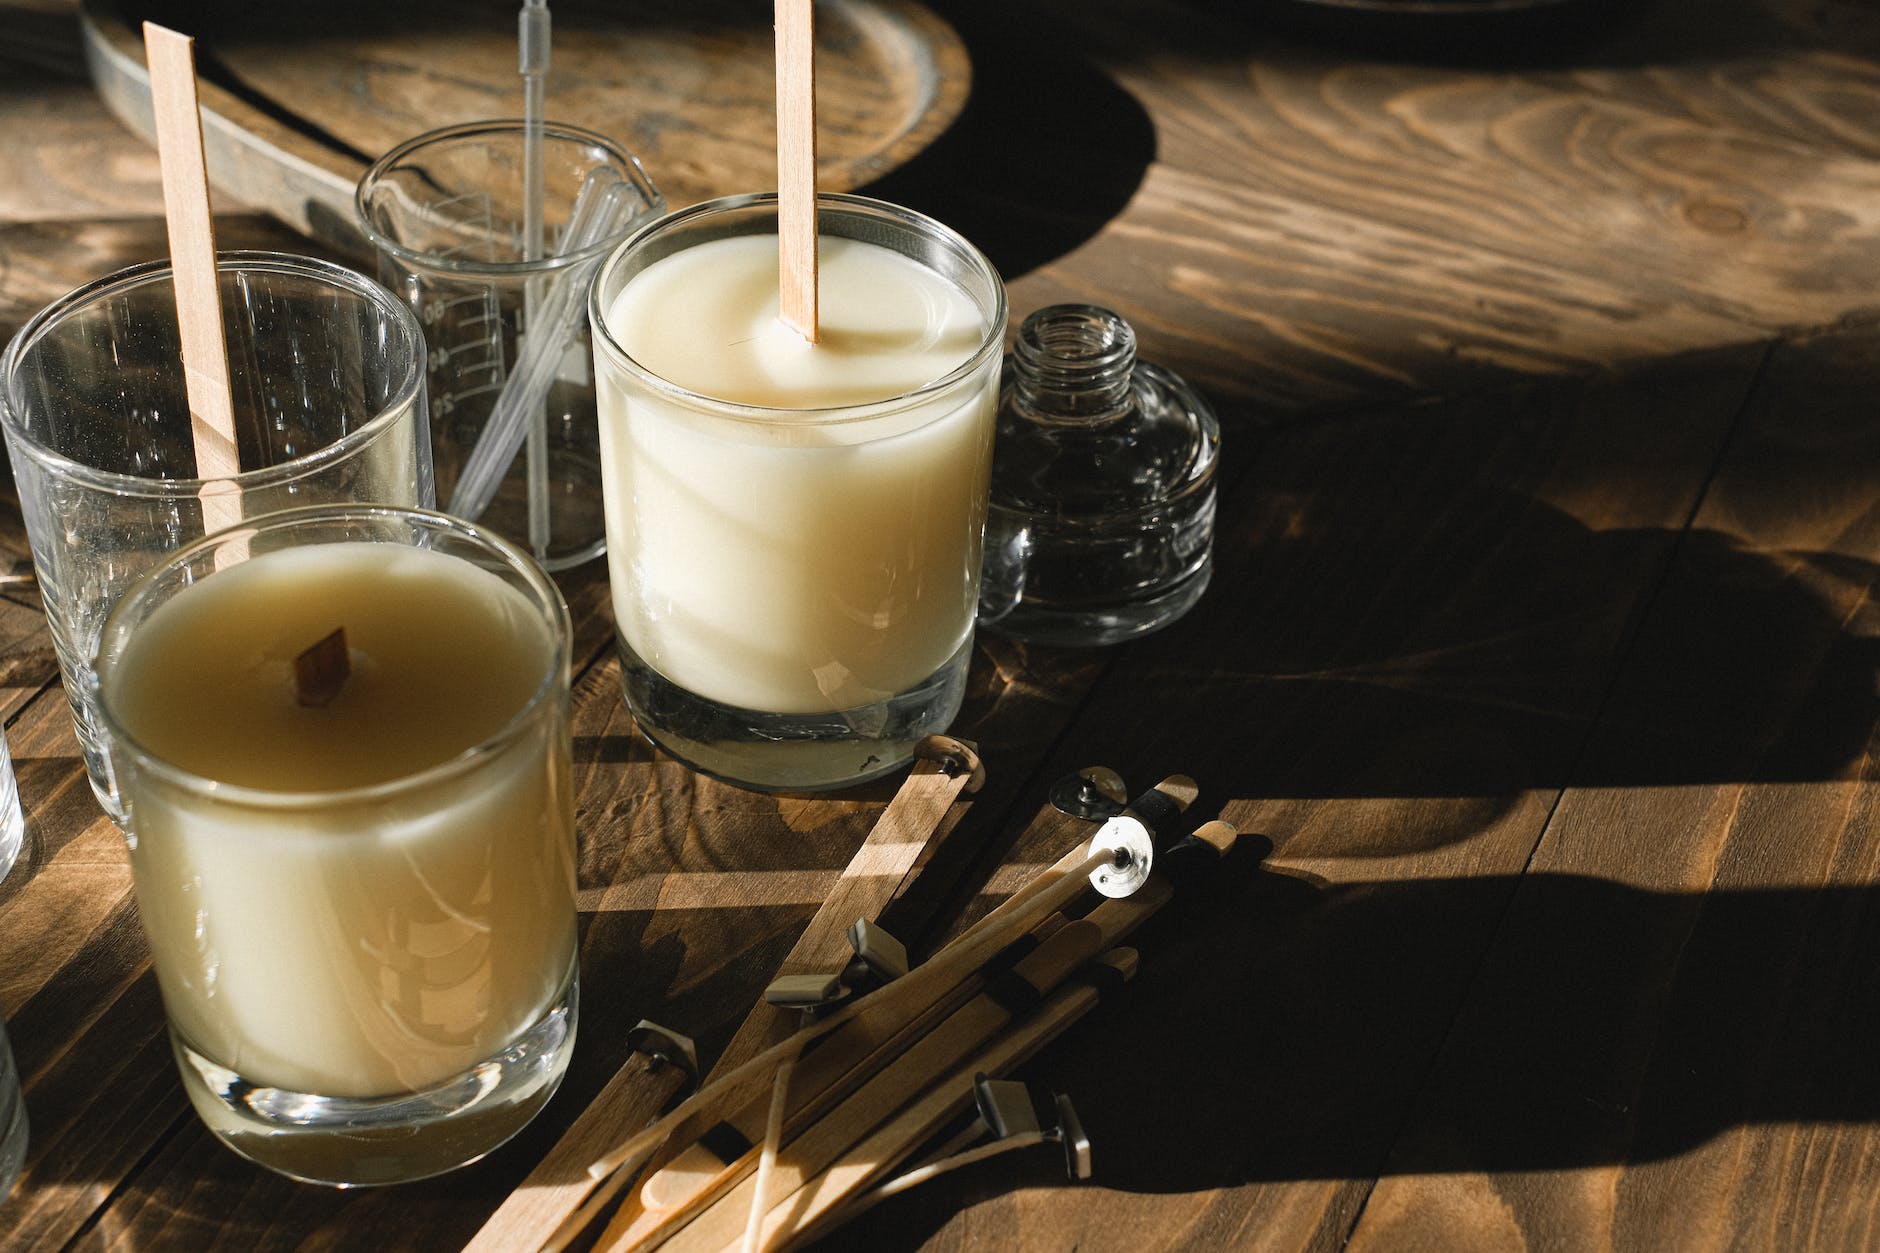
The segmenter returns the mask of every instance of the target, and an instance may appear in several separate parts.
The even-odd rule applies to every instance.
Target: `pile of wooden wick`
[[[945,736],[922,742],[915,767],[784,965],[703,1086],[661,1115],[696,1074],[688,1041],[645,1023],[635,1036],[641,1057],[624,1068],[472,1241],[468,1249],[783,1249],[811,1240],[885,1196],[964,1162],[1051,1139],[1064,1143],[1075,1174],[1088,1175],[1089,1151],[1067,1101],[1055,1098],[1059,1125],[1047,1131],[1022,1086],[998,1080],[1094,1007],[1102,993],[1134,975],[1137,955],[1118,943],[1169,900],[1188,871],[1210,867],[1235,845],[1235,830],[1217,819],[1177,841],[1173,829],[1197,795],[1192,779],[1167,778],[1104,821],[1087,846],[1071,851],[921,965],[906,970],[904,950],[872,922],[906,880],[878,872],[886,851],[925,848],[961,791],[978,789],[984,772],[971,746]],[[1124,799],[1116,776],[1100,769],[1082,772],[1112,795],[1111,812]],[[813,1009],[798,1028],[772,1043],[794,1013],[789,1006]],[[979,1118],[931,1148],[977,1102]],[[886,1177],[924,1147],[930,1156],[893,1180]],[[923,859],[906,858],[910,878]]]

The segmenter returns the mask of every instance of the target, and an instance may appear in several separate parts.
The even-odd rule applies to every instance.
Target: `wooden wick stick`
[[[1175,814],[1184,813],[1198,796],[1198,788],[1190,776],[1170,775],[1126,806],[1121,813],[1144,820],[1152,831],[1162,827],[1166,837],[1166,821],[1157,811],[1171,811]],[[986,914],[976,925],[983,926],[1002,919],[1023,906],[1039,893],[1068,876],[1081,880],[1087,873],[1085,848],[1077,847],[1069,851],[1056,863],[1034,877]]]
[[[793,1238],[800,1229],[892,1168],[971,1099],[971,1075],[978,1070],[1001,1073],[1056,1035],[1097,1001],[1097,989],[1080,983],[1062,986],[1069,975],[1104,952],[1096,926],[1079,920],[1059,932],[1070,965],[1037,990],[1043,994],[1031,1012],[1013,1013],[985,995],[804,1133],[791,1143],[774,1169],[787,1191],[770,1203],[760,1236],[764,1247]],[[743,1225],[752,1190],[748,1180],[674,1236],[665,1246],[674,1253],[723,1248]],[[917,1110],[918,1137],[891,1149],[882,1132],[897,1140],[910,1132],[899,1112]]]
[[[200,493],[206,531],[217,531],[242,520],[240,491],[233,481],[240,469],[234,427],[226,344],[218,288],[216,254],[191,38],[148,21],[143,26],[162,179],[179,331],[198,478],[205,481]]]
[[[752,1201],[748,1215],[743,1244],[744,1253],[759,1253],[761,1224],[766,1208],[765,1197],[782,1139],[784,1115],[787,1108],[789,1083],[795,1067],[795,1058],[786,1058],[777,1071],[757,1169]]]
[[[984,781],[984,769],[971,745],[951,737],[928,736],[918,745],[916,762],[829,894],[778,969],[779,976],[835,972],[851,958],[847,931],[858,919],[877,920],[890,901],[912,880],[932,838],[960,793],[977,791]],[[707,1076],[707,1082],[771,1044],[796,1026],[796,1012],[761,1003],[747,1015]]]
[[[794,1191],[883,1117],[915,1098],[934,1080],[1013,1025],[1026,1011],[1015,1002],[983,993],[955,1012],[793,1139],[774,1170],[787,1194]],[[744,1214],[753,1203],[754,1177],[748,1165],[754,1153],[746,1154],[736,1182],[708,1203],[689,1207],[669,1216],[654,1235],[630,1245],[603,1240],[599,1248],[643,1250],[661,1246],[674,1250],[720,1249],[736,1242]],[[1028,998],[1045,995],[1103,948],[1101,932],[1096,925],[1081,920],[1067,924],[1013,968],[1002,984],[1009,989],[1025,988]]]
[[[803,1058],[812,1068],[829,1061],[833,1069],[857,1072],[838,1095],[825,1075],[804,1087],[828,1087],[821,1097],[809,1096],[788,1118],[784,1136],[815,1135],[822,1125],[811,1123],[832,1108],[853,1108],[855,1101],[891,1106],[907,1094],[882,1094],[882,1075],[894,1070],[902,1082],[916,1082],[924,1071],[945,1063],[947,1050],[997,1032],[1012,1020],[1008,1004],[999,997],[983,995],[984,966],[962,978],[970,1005],[927,1020],[915,1016],[920,1003],[894,1004],[895,992],[907,993],[920,974],[932,975],[938,956],[928,966],[871,996],[842,1017],[854,1022]],[[1131,931],[1173,895],[1167,879],[1150,877],[1132,897],[1102,901],[1081,923],[1065,923],[1060,915],[1048,914],[1033,931],[1048,937],[1000,981],[1008,986],[1015,977],[1045,992],[1088,955]],[[695,1172],[689,1185],[682,1179],[677,1207],[657,1215],[643,1212],[635,1223],[611,1223],[598,1248],[647,1250],[691,1231],[690,1223],[725,1200],[754,1169],[755,1150],[719,1169]],[[1089,882],[1084,876],[1104,862],[1108,849],[1095,849],[1077,867],[1063,866],[1056,880],[993,920],[989,917],[941,954],[950,958],[974,949],[991,957],[985,930],[1013,935],[1041,911],[1065,902]],[[1186,841],[1206,846],[1218,857],[1234,845],[1233,827],[1214,821]],[[719,1134],[748,1138],[755,1129],[749,1112],[727,1116]],[[696,1138],[709,1123],[701,1118],[683,1131]],[[775,1143],[775,1126],[766,1119],[764,1143]],[[798,1166],[801,1141],[792,1141],[791,1162]],[[1181,804],[1193,794],[1175,787]],[[1045,923],[1055,917],[1060,927],[1054,934]],[[868,1056],[869,1065],[857,1064],[857,1053]],[[738,1192],[750,1204],[751,1189]],[[648,1190],[659,1175],[641,1183]],[[680,1247],[691,1247],[689,1234]]]
[[[929,1003],[902,1006],[890,1014],[871,1009],[825,1039],[799,1061],[795,1081],[803,1097],[788,1111],[783,1134],[793,1136],[906,1051],[984,989],[989,974],[981,968]],[[728,1159],[701,1142],[694,1143],[644,1179],[635,1195],[639,1211],[630,1221],[618,1220],[608,1228],[608,1238],[621,1247],[636,1247],[690,1209],[695,1211],[738,1183],[751,1169],[750,1153]],[[765,1131],[755,1097],[722,1119],[714,1130],[729,1140],[752,1142]],[[1044,918],[1029,934],[1040,945],[1068,922],[1060,913]]]
[[[465,1252],[486,1253],[541,1245],[576,1235],[633,1178],[666,1138],[648,1126],[678,1093],[681,1080],[672,1068],[651,1069],[631,1063],[622,1067],[544,1159],[487,1221]],[[874,921],[889,902],[910,883],[958,795],[980,788],[985,772],[971,744],[949,737],[932,735],[916,746],[916,763],[785,960],[782,972],[831,968],[847,958],[847,927],[859,918]],[[721,1056],[712,1079],[762,1047],[780,1016],[776,1008],[762,1003],[754,1008]],[[620,1129],[628,1125],[647,1128],[621,1146]]]
[[[1110,938],[1094,918],[1064,923],[999,977],[997,993],[987,985],[939,1022],[906,1043],[895,1055],[879,1059],[827,1113],[822,1113],[790,1141],[790,1168],[798,1182],[806,1161],[819,1162],[848,1146],[846,1141],[831,1140],[835,1128],[853,1125],[857,1108],[895,1109],[917,1094],[923,1084],[1023,1015],[1025,1002],[1046,994],[1109,944]],[[602,1247],[648,1249],[672,1238],[691,1248],[696,1242],[690,1224],[725,1196],[738,1195],[745,1199],[727,1204],[749,1205],[753,1152],[726,1166],[717,1187],[699,1190],[684,1204],[660,1216],[651,1229],[628,1234],[610,1226]],[[1170,888],[1160,880],[1151,880],[1138,895],[1148,898],[1150,910],[1167,899]],[[1023,989],[1023,995],[1015,1001],[1012,994]]]
[[[340,627],[297,655],[295,665],[297,703],[303,707],[324,708],[334,700],[351,674],[350,659],[344,628]]]
[[[816,200],[816,122],[814,96],[814,32],[811,0],[776,0],[777,130],[779,192],[780,319],[810,343],[818,341],[818,230]]]
[[[1068,877],[1033,897],[994,927],[976,926],[934,957],[895,982],[820,1019],[792,1038],[755,1056],[698,1093],[676,1109],[588,1167],[590,1174],[598,1180],[667,1135],[679,1135],[682,1128],[696,1136],[720,1117],[723,1111],[737,1108],[772,1073],[786,1051],[793,1054],[854,1019],[861,1012],[888,1016],[910,1005],[926,1005],[978,969],[1003,948],[1089,887],[1085,876],[1113,860],[1113,851],[1107,848],[1095,851],[1083,864],[1083,874]]]
[[[464,1253],[507,1253],[513,1249],[537,1247],[551,1253],[571,1245],[593,1222],[659,1146],[657,1139],[644,1145],[637,1154],[624,1157],[613,1173],[597,1181],[584,1168],[592,1153],[618,1141],[620,1127],[646,1125],[679,1094],[687,1080],[674,1066],[640,1067],[631,1062],[621,1068],[546,1157],[506,1199],[467,1246]]]
[[[1114,861],[1114,850],[1104,847],[1067,854],[1047,884],[1030,886],[983,919],[921,966],[864,1000],[841,1008],[806,1029],[802,1046],[851,1020],[864,1006],[870,1014],[885,1017],[908,1008],[930,1005],[986,963],[996,953],[1089,888],[1088,875]],[[658,1140],[686,1125],[696,1135],[723,1111],[743,1104],[750,1092],[737,1089],[778,1059],[783,1046],[775,1046],[722,1076],[680,1108],[589,1166],[591,1176],[602,1178]],[[1183,784],[1192,789],[1192,782],[1180,776],[1171,776],[1170,803],[1182,804]]]
[[[958,998],[938,1002],[939,1013],[927,1013],[900,1023],[883,1022],[878,1015],[862,1014],[853,1029],[836,1033],[803,1059],[805,1069],[797,1073],[807,1096],[790,1114],[786,1133],[793,1136],[869,1078],[910,1051],[962,1005],[984,991],[984,971],[961,982]],[[642,1182],[643,1196],[661,1198],[632,1226],[613,1225],[607,1234],[616,1247],[645,1247],[658,1231],[675,1229],[738,1183],[751,1170],[751,1154],[727,1162],[700,1144],[675,1157],[672,1168]],[[1169,901],[1174,891],[1168,881],[1156,876],[1130,897],[1102,900],[1084,921],[1100,933],[1102,945],[1114,945]],[[720,1125],[720,1134],[749,1143],[759,1134],[771,1138],[752,1102],[728,1117]],[[1233,826],[1217,820],[1204,825],[1189,840],[1209,848],[1217,860],[1233,848],[1236,837]],[[1031,932],[1041,948],[1060,943],[1049,920]],[[1052,915],[1058,928],[1068,925],[1061,915]]]
[[[995,1048],[1001,1035],[1015,1030],[1008,1000],[1015,978],[1047,996],[1087,959],[1132,932],[1171,899],[1175,891],[1167,880],[1156,876],[1129,898],[1105,899],[1083,919],[1068,924],[1015,965],[1000,981],[1000,991],[982,993],[826,1116],[795,1139],[777,1169],[800,1178],[807,1172],[826,1171],[844,1152],[858,1128],[866,1128],[872,1111],[895,1110],[929,1095],[944,1073],[974,1048]],[[710,1246],[718,1237],[725,1221],[708,1208],[673,1238],[672,1247],[679,1251]],[[790,1236],[794,1222],[814,1210],[803,1202],[807,1193],[799,1188],[795,1206],[783,1199],[773,1202],[763,1241],[767,1247],[774,1235]],[[1196,837],[1221,856],[1233,847],[1236,837],[1231,825],[1217,821],[1205,825]],[[886,1172],[887,1165],[874,1164],[866,1177],[844,1181],[844,1197]],[[845,1160],[875,1164],[876,1147],[850,1152]],[[737,1209],[740,1192],[732,1191],[721,1204]],[[907,1143],[896,1161],[918,1142]]]
[[[772,1202],[769,1225],[783,1237],[777,1248],[790,1249],[867,1208],[877,1196],[867,1190],[972,1104],[975,1075],[1003,1076],[1009,1074],[1093,1009],[1104,994],[1103,982],[1094,981],[1061,987],[1039,1011],[946,1077],[936,1081],[920,1099],[893,1116],[791,1195]],[[1133,978],[1139,966],[1136,951],[1122,947],[1102,956],[1094,966],[1118,982]]]
[[[912,973],[858,1003],[846,1007],[806,1029],[798,1049],[850,1021],[864,1006],[874,1020],[906,1021],[955,990],[997,952],[1089,888],[1088,875],[1115,859],[1115,850],[1106,847],[1092,849],[1080,864],[1064,865],[1051,882],[1025,893],[1024,899],[997,910]],[[748,1103],[768,1064],[775,1064],[782,1046],[773,1046],[701,1091],[680,1108],[588,1167],[595,1179],[608,1179],[624,1162],[642,1157],[649,1146],[669,1137],[673,1144],[689,1144],[727,1113]],[[1184,776],[1172,776],[1136,802],[1144,809],[1180,813],[1196,794],[1193,782]],[[622,1211],[603,1238],[619,1247],[638,1243],[638,1237],[665,1222]],[[713,1183],[709,1173],[703,1171],[695,1183],[680,1190],[679,1216]]]

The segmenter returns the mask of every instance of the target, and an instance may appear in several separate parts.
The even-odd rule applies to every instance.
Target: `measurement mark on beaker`
[[[427,303],[423,316],[432,329],[430,363],[435,386],[434,407],[439,414],[446,414],[471,397],[501,386],[506,378],[506,363],[503,348],[503,324],[496,293],[490,289]]]
[[[494,284],[466,276],[439,280],[437,297],[423,302],[420,312],[427,329],[434,415],[442,417],[474,399],[499,390],[508,377],[500,293]],[[434,201],[427,209],[437,219],[447,222],[457,244],[433,249],[436,255],[447,260],[495,261],[498,257],[498,238],[491,198],[486,191]]]

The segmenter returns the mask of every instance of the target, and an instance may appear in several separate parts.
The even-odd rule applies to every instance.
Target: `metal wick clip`
[[[1091,1144],[1068,1096],[1054,1093],[1049,1102],[1056,1121],[1047,1127],[1038,1116],[1039,1107],[1027,1085],[1017,1080],[995,1080],[980,1072],[974,1079],[974,1094],[977,1113],[971,1125],[940,1147],[928,1160],[878,1187],[864,1197],[864,1205],[908,1189],[955,1168],[1015,1150],[1045,1143],[1061,1145],[1068,1175],[1071,1180],[1088,1180],[1094,1171]]]
[[[1114,900],[1131,896],[1148,880],[1158,848],[1171,845],[1173,829],[1198,795],[1194,781],[1185,775],[1171,775],[1127,803],[1102,823],[1088,845],[1089,882],[1101,894]]]
[[[679,1072],[685,1089],[696,1087],[700,1078],[696,1046],[691,1038],[644,1018],[629,1031],[626,1037],[630,1052],[646,1057],[648,1070],[670,1067]]]
[[[1125,784],[1115,771],[1103,766],[1089,766],[1062,778],[1049,790],[1048,799],[1055,809],[1072,817],[1102,821],[1114,816],[1125,808],[1129,800]]]
[[[764,1002],[783,1008],[795,1009],[812,1016],[867,991],[908,974],[909,964],[905,946],[886,930],[863,917],[848,927],[847,938],[855,956],[840,972],[784,975],[772,980],[763,993]]]

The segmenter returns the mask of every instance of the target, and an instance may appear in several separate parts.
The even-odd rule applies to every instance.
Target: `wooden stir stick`
[[[790,1249],[824,1234],[835,1224],[847,1221],[891,1189],[875,1183],[918,1150],[952,1120],[973,1104],[974,1080],[979,1075],[1007,1075],[1072,1026],[1116,986],[1133,978],[1139,965],[1135,950],[1119,947],[1093,962],[1091,982],[1072,982],[1055,990],[1037,1012],[994,1040],[968,1064],[928,1085],[919,1098],[898,1112],[791,1195],[772,1202],[762,1221],[771,1227],[771,1241],[760,1243],[764,1249]]]
[[[1092,886],[1089,876],[1114,863],[1119,851],[1108,844],[1108,827],[1099,833],[1075,870],[1059,875],[1012,910],[996,911],[920,967],[853,1005],[841,1009],[720,1078],[678,1110],[589,1169],[602,1174],[635,1155],[649,1138],[668,1134],[675,1143],[693,1145],[720,1118],[752,1130],[748,1113],[769,1068],[802,1054],[811,1067],[840,1056],[849,1064],[834,1067],[846,1072],[838,1083],[833,1076],[806,1085],[790,1121],[817,1117],[829,1102],[845,1098],[900,1053],[916,1044],[959,1004],[958,993],[970,1000],[987,961],[1010,942],[1044,924],[1066,904]],[[658,1212],[622,1210],[601,1238],[602,1248],[647,1247],[667,1237],[728,1188],[735,1188],[755,1162],[748,1152],[736,1161],[707,1161],[714,1153],[674,1162],[675,1169],[648,1178],[641,1187],[649,1193],[657,1180],[663,1205]],[[1160,827],[1187,807],[1194,794],[1192,781],[1175,775],[1130,804],[1129,811],[1138,829],[1153,821]],[[807,1046],[853,1021],[859,1051],[832,1041],[808,1054]]]
[[[864,1033],[839,1033],[808,1055],[797,1080],[802,1097],[790,1110],[791,1127],[818,1116],[880,1063],[878,1059],[892,1057],[980,991],[970,976],[929,1003],[915,1003],[896,1016],[869,1013],[870,1029]],[[727,1159],[698,1141],[642,1181],[629,1205],[646,1211],[642,1216],[616,1221],[610,1233],[627,1246],[653,1230],[675,1212],[735,1183],[750,1162]],[[1186,809],[1197,793],[1193,781],[1184,776],[1171,776],[1132,802],[1123,812],[1151,821],[1166,831],[1171,817]],[[764,1098],[754,1096],[734,1112],[726,1113],[717,1130],[720,1144],[754,1143],[762,1131]],[[994,925],[1089,858],[1087,849],[1079,848],[983,921]]]
[[[779,193],[780,319],[812,344],[818,341],[818,229],[816,203],[816,149],[812,0],[776,0],[777,130]]]
[[[895,1112],[937,1088],[970,1092],[970,1085],[946,1078],[979,1070],[1000,1073],[1000,1064],[990,1061],[1008,1035],[1024,1030],[1032,1007],[1049,999],[1060,986],[1104,950],[1114,946],[1167,904],[1175,892],[1174,883],[1157,873],[1129,897],[1106,899],[1081,920],[1065,919],[1012,965],[830,1108],[815,1111],[810,1119],[791,1119],[780,1135],[767,1129],[764,1148],[780,1186],[774,1195],[750,1175],[751,1155],[747,1153],[739,1172],[688,1212],[675,1215],[656,1238],[615,1239],[612,1230],[598,1247],[609,1250],[669,1247],[679,1253],[729,1246],[738,1231],[753,1230],[760,1247],[811,1222],[811,1215],[836,1209],[861,1186],[885,1174],[894,1159],[876,1154],[865,1172],[845,1171],[839,1186],[821,1194],[811,1206],[804,1188]],[[1237,843],[1234,827],[1217,819],[1186,839],[1209,865],[1217,864]],[[803,1059],[807,1062],[844,1044],[840,1031]],[[753,1224],[751,1215],[761,1211],[769,1215]],[[905,1145],[904,1153],[917,1146],[918,1137]]]
[[[234,426],[228,361],[217,279],[217,264],[191,38],[146,21],[144,31],[186,387],[199,478],[205,481],[200,496],[206,532],[237,524],[242,518],[240,490],[233,481],[240,469]]]
[[[842,877],[785,960],[784,972],[835,968],[847,959],[846,927],[860,918],[873,921],[913,876],[925,849],[962,791],[976,791],[984,781],[984,770],[969,743],[934,735],[919,743],[914,767],[851,860]],[[631,1063],[620,1070],[539,1165],[506,1200],[467,1247],[467,1251],[540,1247],[564,1227],[580,1228],[590,1214],[601,1210],[633,1175],[614,1162],[597,1179],[585,1167],[622,1140],[622,1127],[647,1124],[677,1095],[682,1076],[670,1068],[652,1069]],[[736,1066],[765,1043],[781,1016],[776,1007],[758,1004],[722,1056],[714,1073]]]
[[[1091,847],[1066,857],[1065,864],[1072,867],[1010,911],[996,910],[908,974],[859,1001],[850,1003],[722,1075],[678,1108],[623,1142],[588,1166],[589,1174],[598,1179],[612,1174],[669,1136],[695,1135],[728,1111],[739,1107],[758,1087],[768,1088],[770,1076],[784,1055],[796,1056],[817,1040],[862,1015],[876,1021],[913,1019],[941,1000],[999,952],[1091,886],[1088,876],[1117,863],[1118,853],[1100,830]],[[1183,776],[1173,776],[1154,789],[1174,812],[1180,813],[1193,786]]]

